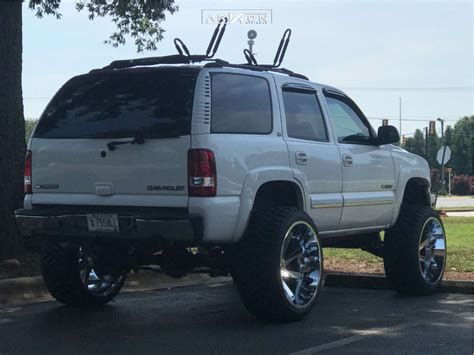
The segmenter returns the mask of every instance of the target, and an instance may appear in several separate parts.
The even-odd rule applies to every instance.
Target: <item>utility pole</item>
[[[442,185],[441,190],[443,194],[445,191],[445,170],[444,166],[445,166],[444,162],[446,149],[444,139],[444,119],[438,118],[436,120],[441,122],[441,140],[443,149],[442,160],[442,164],[441,169],[442,169],[441,173]]]
[[[425,132],[425,151],[426,159],[428,159],[428,127],[426,127],[424,128]]]
[[[452,168],[448,168],[448,195],[451,196],[451,176]]]

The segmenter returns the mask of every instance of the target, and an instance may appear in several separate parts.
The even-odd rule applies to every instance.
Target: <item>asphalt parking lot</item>
[[[359,353],[416,353],[473,354],[474,302],[472,295],[442,294],[419,298],[405,298],[388,291],[327,288],[321,293],[315,309],[309,318],[300,322],[288,324],[263,324],[256,321],[245,311],[232,284],[226,283],[122,294],[112,303],[103,308],[86,310],[68,308],[51,301],[22,306],[0,307],[0,354],[140,354],[266,354]]]

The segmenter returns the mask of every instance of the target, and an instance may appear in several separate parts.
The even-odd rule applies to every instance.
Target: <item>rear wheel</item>
[[[392,288],[402,294],[413,295],[425,295],[433,293],[441,282],[446,264],[446,239],[443,225],[437,213],[427,206],[415,205],[403,206],[397,224],[390,230],[385,233],[383,250],[385,271]]]
[[[48,242],[44,249],[41,262],[43,279],[47,288],[53,297],[60,302],[65,304],[75,306],[97,306],[105,304],[112,300],[119,292],[125,281],[126,275],[104,275],[94,268],[94,257],[79,246],[74,244],[58,244],[54,242]]]
[[[253,216],[246,234],[238,246],[234,277],[243,302],[247,309],[259,319],[269,321],[294,321],[302,318],[310,312],[315,303],[322,281],[323,262],[321,245],[313,222],[307,214],[295,208],[287,207],[278,207]]]

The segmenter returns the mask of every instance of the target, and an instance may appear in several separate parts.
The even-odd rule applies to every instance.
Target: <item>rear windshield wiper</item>
[[[118,148],[115,147],[119,145],[130,144],[138,144],[140,145],[145,143],[145,138],[141,135],[136,135],[132,140],[124,141],[112,141],[108,143],[107,144],[108,149],[111,151],[112,151]]]
[[[119,145],[130,144],[138,144],[140,145],[145,143],[145,138],[143,134],[137,134],[132,140],[124,141],[112,141],[107,144],[108,149],[111,151],[118,149],[115,147]],[[181,135],[177,134],[172,134],[166,133],[168,134],[163,134],[159,135],[155,134],[151,137],[149,137],[155,139],[164,138],[181,138]]]

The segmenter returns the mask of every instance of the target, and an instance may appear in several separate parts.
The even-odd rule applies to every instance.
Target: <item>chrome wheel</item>
[[[82,283],[86,290],[92,294],[97,296],[101,296],[105,297],[113,293],[117,288],[121,286],[124,276],[101,275],[95,271],[94,266],[94,262],[93,258],[85,253],[82,248],[79,248],[79,258],[78,262],[79,264],[79,275]]]
[[[419,245],[419,263],[421,272],[424,279],[427,284],[432,285],[436,284],[440,279],[442,277],[445,265],[446,255],[446,249],[445,234],[443,226],[437,218],[433,217],[427,219],[424,225],[420,236]]]
[[[315,231],[310,224],[303,221],[298,221],[290,226],[285,236],[281,251],[280,268],[280,272],[282,287],[287,300],[294,308],[303,308],[309,305],[314,299],[318,291],[318,286],[321,281],[322,265],[322,260],[321,247]]]

